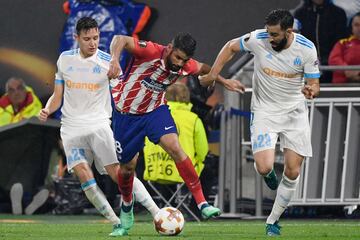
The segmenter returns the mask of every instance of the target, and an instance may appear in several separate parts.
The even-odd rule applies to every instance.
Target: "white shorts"
[[[252,149],[253,153],[254,153],[269,149],[275,149],[278,137],[280,137],[280,148],[282,152],[284,148],[292,150],[301,155],[310,157],[312,156],[311,135],[307,107],[300,107],[284,115],[268,115],[261,112],[255,112],[252,114],[252,118],[250,126]]]
[[[104,167],[111,164],[118,163],[115,150],[115,143],[112,130],[108,124],[98,126],[92,126],[88,128],[78,128],[74,127],[62,126],[60,130],[62,140],[67,160],[67,168],[70,173],[73,167],[80,163],[87,162],[91,166],[94,161],[97,171],[101,174],[107,174]]]

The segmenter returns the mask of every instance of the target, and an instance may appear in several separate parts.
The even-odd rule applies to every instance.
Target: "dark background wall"
[[[4,86],[7,79],[13,75],[23,77],[26,82],[33,87],[36,93],[43,97],[47,97],[53,89],[52,84],[54,76],[56,60],[58,54],[59,40],[66,17],[62,10],[63,0],[38,0],[34,1],[20,0],[13,0],[9,1],[0,1],[0,20],[1,24],[0,37],[0,93],[4,93]]]
[[[4,93],[4,85],[7,79],[14,75],[22,77],[33,87],[38,95],[45,99],[51,92],[56,60],[58,56],[59,41],[62,29],[67,17],[62,10],[63,0],[38,0],[34,1],[22,0],[12,0],[10,1],[0,1],[0,20],[1,24],[0,39],[0,94]],[[166,45],[177,32],[190,32],[198,40],[198,49],[195,56],[198,60],[211,64],[214,60],[219,50],[227,40],[237,37],[255,28],[263,27],[264,18],[271,9],[280,8],[292,9],[298,4],[300,0],[221,0],[139,0],[157,10],[154,14],[155,18],[149,29],[150,33],[144,36],[147,40],[152,40]]]
[[[291,9],[298,5],[299,0],[204,0],[180,0],[176,1],[172,0],[168,1],[164,0],[143,0],[138,2],[146,3],[158,11],[158,17],[154,23],[148,38],[166,44],[177,32],[189,32],[197,39],[198,47],[195,57],[199,60],[211,64],[215,59],[218,52],[225,43],[229,40],[240,36],[254,29],[264,27],[264,17],[273,9],[280,8]]]

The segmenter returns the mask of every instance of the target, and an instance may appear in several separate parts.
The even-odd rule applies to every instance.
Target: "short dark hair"
[[[265,20],[265,24],[271,26],[277,25],[280,24],[281,29],[284,30],[288,29],[293,27],[294,19],[294,18],[291,13],[287,10],[283,9],[275,9],[277,10],[272,10],[267,16]]]
[[[82,17],[77,21],[76,28],[76,32],[79,36],[82,30],[87,31],[93,28],[98,28],[98,24],[95,19],[94,19],[90,17]]]
[[[360,17],[360,12],[358,12],[351,18],[351,22],[352,24],[352,20],[356,17]]]
[[[174,48],[178,49],[184,52],[187,56],[192,57],[194,54],[196,47],[196,40],[188,33],[178,33],[172,41],[173,47]]]
[[[9,83],[12,81],[16,81],[20,82],[23,88],[25,89],[26,87],[26,85],[23,79],[19,77],[13,77],[9,78],[6,82],[5,87],[7,93],[9,90]]]

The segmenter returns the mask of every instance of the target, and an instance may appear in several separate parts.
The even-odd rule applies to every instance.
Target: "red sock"
[[[186,159],[180,162],[176,163],[176,166],[180,175],[186,184],[188,188],[191,192],[197,204],[201,203],[206,202],[205,198],[203,194],[202,187],[198,176],[191,161],[189,157],[186,158]]]
[[[118,173],[118,186],[119,190],[122,195],[123,201],[130,203],[132,200],[133,182],[134,178],[134,173],[128,178],[124,178],[123,174],[122,176],[120,170]]]

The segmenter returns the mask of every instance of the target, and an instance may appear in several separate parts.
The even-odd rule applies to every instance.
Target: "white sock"
[[[82,184],[81,186],[85,194],[88,199],[102,215],[110,221],[113,225],[120,224],[120,219],[117,217],[102,191],[97,185],[95,179],[92,179]]]
[[[133,188],[133,192],[135,195],[135,200],[144,206],[151,214],[154,217],[159,210],[158,206],[156,204],[153,200],[151,196],[141,181],[136,177],[134,177]]]
[[[277,221],[278,221],[280,217],[287,207],[290,201],[293,197],[295,193],[296,187],[299,181],[299,175],[295,180],[291,180],[283,174],[283,176],[277,190],[277,194],[275,200],[272,210],[269,216],[266,221],[267,224],[273,224]]]

